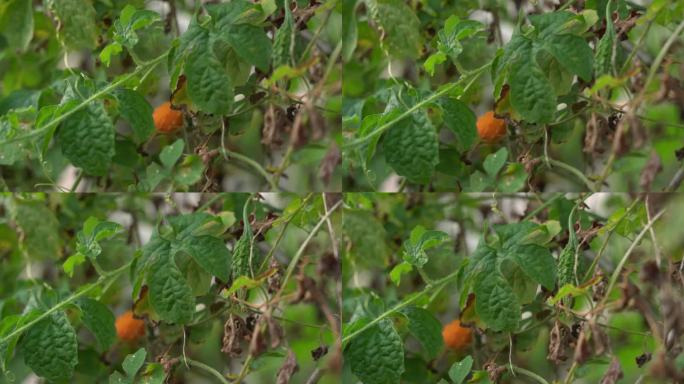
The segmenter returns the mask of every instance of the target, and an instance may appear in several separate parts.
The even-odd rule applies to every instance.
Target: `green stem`
[[[295,211],[290,214],[290,219],[286,220],[272,247],[271,248],[261,264],[258,270],[259,275],[269,263],[276,249],[279,245],[290,223],[295,216],[307,205],[313,194],[308,194],[302,201],[300,205]]]
[[[526,215],[521,221],[525,221],[529,220],[535,216],[540,212],[552,204],[557,200],[564,196],[563,195],[562,193],[557,193],[550,199],[549,199],[539,206]]]
[[[223,375],[213,368],[205,364],[198,361],[183,357],[183,361],[187,363],[188,365],[203,369],[204,370],[209,373],[213,376],[217,378],[221,383],[226,384],[231,384]]]
[[[258,163],[254,160],[248,157],[236,152],[230,151],[223,147],[221,147],[221,151],[222,151],[225,157],[231,157],[237,159],[250,166],[255,170],[266,180],[270,187],[272,191],[278,191],[279,189],[277,185],[273,180],[265,169]]]
[[[195,211],[200,212],[202,212],[210,207],[214,202],[223,197],[224,193],[217,193],[208,200],[201,206]]]
[[[660,217],[665,213],[665,208],[656,214],[644,227],[640,233],[635,238],[628,249],[625,253],[611,276],[605,295],[601,301],[599,306],[603,306],[608,298],[610,293],[617,281],[619,277],[620,273],[629,257],[640,241],[649,230]]]
[[[545,379],[533,372],[513,365],[509,365],[510,368],[513,372],[521,374],[533,379],[537,382],[541,384],[550,384]]]
[[[607,235],[605,239],[598,251],[592,262],[580,283],[585,282],[593,275],[596,266],[603,253],[607,247],[609,241],[611,237],[615,230],[610,230]],[[618,219],[613,228],[617,227],[637,205],[640,199],[636,199],[626,210],[623,216]]]
[[[241,370],[238,376],[234,381],[233,383],[236,384],[240,384],[245,377],[247,376],[249,369],[250,364],[253,358],[254,357],[250,354],[249,354],[246,359],[242,366]]]
[[[3,145],[24,140],[33,137],[38,136],[46,132],[55,127],[60,123],[72,115],[85,107],[91,102],[104,95],[112,91],[132,78],[142,71],[157,65],[168,55],[168,51],[155,59],[140,66],[134,71],[124,76],[118,80],[110,84],[81,102],[77,106],[54,119],[45,125],[34,130],[27,134],[0,142]]]
[[[656,57],[649,70],[648,76],[643,88],[642,93],[644,92],[647,87],[652,81],[664,58],[667,52],[672,45],[679,36],[684,30],[684,21],[682,21],[675,30],[670,36],[661,49]]]
[[[84,172],[82,171],[80,171],[76,179],[72,185],[69,191],[71,193],[73,193],[77,188],[82,180],[84,176]]]
[[[563,169],[571,173],[584,183],[591,192],[596,192],[594,185],[591,182],[582,172],[568,164],[562,162],[551,158],[545,159],[542,158],[541,160],[545,161],[552,165]]]
[[[483,66],[463,76],[459,81],[449,84],[441,90],[433,94],[429,97],[419,102],[399,115],[395,118],[389,121],[367,135],[350,141],[344,144],[342,148],[349,148],[358,146],[383,133],[393,126],[395,124],[407,117],[417,110],[432,102],[446,94],[452,91],[463,83],[464,80],[470,78],[470,80],[464,89],[461,95],[465,94],[468,90],[485,70],[491,66],[491,63],[488,63]]]
[[[309,243],[323,224],[325,223],[335,210],[341,206],[344,200],[340,200],[329,209],[329,210],[319,221],[311,231],[305,240],[303,241],[298,250],[290,262],[287,269],[279,290],[275,296],[275,298],[279,298],[287,283],[295,269],[299,259],[300,259]]]

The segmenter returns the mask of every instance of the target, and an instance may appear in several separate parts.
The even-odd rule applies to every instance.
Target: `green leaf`
[[[72,50],[87,49],[94,49],[97,44],[97,38],[99,34],[98,28],[96,22],[97,15],[91,1],[83,0],[58,0],[49,2],[54,15],[59,21],[58,37],[63,40],[66,46]]]
[[[0,144],[0,165],[11,165],[25,156],[25,152],[29,144],[27,140],[26,141],[22,141],[6,144]],[[20,125],[9,116],[5,115],[0,117],[0,142],[9,139],[20,137],[23,133]]]
[[[555,287],[556,277],[556,264],[548,249],[538,245],[531,244],[519,245],[507,252],[530,278],[543,285],[547,289],[551,290]]]
[[[521,313],[521,307],[508,282],[498,273],[487,273],[481,272],[475,279],[474,291],[476,300],[475,308],[477,313],[484,322],[491,328],[496,331],[513,331],[517,328]]]
[[[94,101],[64,120],[59,131],[59,142],[65,156],[76,166],[83,169],[84,173],[95,176],[104,176],[109,169],[115,152],[114,129],[112,122],[107,114],[101,101]]]
[[[102,350],[107,350],[116,339],[115,318],[113,314],[109,308],[98,301],[88,298],[82,298],[76,303],[82,312],[82,320],[84,324],[94,336]]]
[[[513,193],[519,191],[525,187],[528,175],[523,164],[519,163],[511,163],[506,168],[504,172],[500,175],[497,185],[497,190],[506,193]]]
[[[488,187],[490,187],[494,181],[494,178],[483,173],[477,170],[469,175],[469,183],[466,189],[468,193],[469,192],[481,192],[486,191]]]
[[[386,262],[389,251],[387,248],[385,239],[386,233],[384,226],[373,214],[365,210],[357,210],[349,209],[344,211],[343,220],[343,231],[345,235],[349,239],[348,246],[351,260],[362,265],[382,265]],[[370,258],[365,255],[374,255]]]
[[[196,46],[188,56],[185,65],[185,74],[187,78],[187,90],[192,102],[205,112],[217,114],[225,114],[229,112],[234,97],[233,84],[222,64],[207,46]]]
[[[231,260],[231,255],[221,238],[208,235],[197,236],[194,234],[195,230],[212,220],[213,216],[200,212],[171,218],[170,217],[169,221],[176,232],[176,237],[171,244],[171,253],[174,254],[179,251],[183,251],[189,254],[204,270],[225,282],[229,281]]]
[[[349,61],[353,54],[357,46],[358,32],[356,13],[356,8],[359,1],[357,0],[342,0],[342,16],[344,21],[342,27],[342,39],[343,43],[342,56],[344,62]]]
[[[188,324],[192,319],[195,307],[195,301],[191,289],[185,280],[172,258],[161,258],[152,264],[148,273],[149,293],[150,302],[153,308],[163,320],[173,323],[182,324]]]
[[[404,242],[403,247],[403,256],[404,260],[412,265],[420,268],[427,263],[428,259],[425,250],[435,247],[448,239],[448,235],[444,232],[431,230],[429,231],[419,225],[412,230],[409,240]]]
[[[447,59],[447,55],[442,52],[437,52],[430,55],[425,61],[423,65],[426,71],[430,76],[434,76],[435,66],[445,62]]]
[[[54,260],[61,258],[61,242],[59,236],[59,223],[52,210],[40,201],[26,201],[14,200],[12,206],[12,217],[16,224],[21,234],[21,244],[30,260]]]
[[[453,363],[448,372],[449,377],[452,381],[453,384],[462,384],[472,369],[473,361],[472,356],[468,355],[460,361]]]
[[[122,52],[123,49],[120,43],[116,42],[112,42],[103,48],[99,56],[100,59],[105,66],[108,67],[110,66],[112,56],[115,56]]]
[[[577,75],[585,81],[590,81],[592,77],[593,61],[593,57],[592,50],[584,39],[580,37],[568,34],[558,35],[554,34],[544,41],[543,48],[553,55],[558,62],[569,72]]]
[[[179,252],[183,253],[179,258],[189,255],[202,271],[215,276],[223,281],[227,282],[230,275],[231,256],[222,239],[209,235],[195,235],[205,233],[206,225],[215,220],[214,216],[201,212],[168,218],[171,227],[161,235],[156,231],[150,240],[142,249],[142,254],[136,265],[134,275],[142,276],[142,271],[148,270],[147,282],[150,288],[150,302],[162,319],[169,322],[186,323],[190,321],[194,312],[195,302],[192,289],[176,264],[175,257]],[[196,278],[200,269],[192,270],[185,268],[189,278]],[[187,266],[187,259],[181,259],[180,266]],[[194,288],[201,287],[193,283]]]
[[[476,116],[474,113],[466,104],[459,100],[450,98],[443,98],[439,101],[443,111],[445,126],[456,135],[457,143],[458,148],[462,151],[466,151],[470,149],[477,139]]]
[[[246,289],[247,290],[255,288],[263,284],[267,276],[264,276],[257,279],[252,279],[247,276],[243,275],[235,279],[226,293],[227,295],[231,295],[238,291],[242,289]]]
[[[405,261],[398,264],[390,271],[389,275],[390,279],[394,284],[398,286],[401,280],[401,276],[410,272],[413,270],[413,266],[409,263]]]
[[[476,298],[476,312],[489,328],[499,331],[512,331],[516,329],[521,316],[521,302],[529,302],[529,294],[534,295],[537,287],[530,285],[531,280],[552,290],[555,285],[556,273],[555,261],[549,250],[539,245],[526,243],[528,237],[540,227],[532,222],[524,221],[516,224],[496,225],[494,229],[499,239],[490,245],[483,238],[478,245],[467,268],[467,281],[474,282],[472,287]]]
[[[398,122],[388,130],[384,137],[383,145],[385,157],[392,168],[400,175],[415,183],[427,183],[430,179],[439,160],[438,138],[435,130],[423,111],[418,111]]]
[[[401,338],[394,328],[391,320],[383,319],[354,338],[349,344],[345,352],[345,360],[350,364],[351,370],[364,384],[398,384],[404,369],[404,352]]]
[[[511,103],[517,112],[519,112],[526,121],[534,123],[546,123],[551,121],[552,117],[556,110],[556,96],[552,87],[542,70],[532,57],[525,57],[527,58],[515,60],[510,67],[510,75],[509,80],[511,91]]]
[[[78,361],[78,352],[76,335],[64,312],[59,311],[53,313],[30,328],[23,338],[23,353],[25,362],[37,375],[45,378],[50,381],[68,381],[73,375],[74,369]]]
[[[496,176],[501,169],[504,165],[507,159],[508,155],[508,151],[506,147],[501,147],[497,152],[488,155],[485,159],[483,163],[483,167],[487,174],[491,176]]]
[[[389,53],[394,56],[401,58],[416,58],[419,56],[423,46],[420,21],[410,6],[402,0],[367,0],[366,3],[369,9],[369,13],[379,29],[382,31],[383,43]]]
[[[76,266],[80,265],[85,262],[86,258],[82,253],[77,253],[68,257],[64,262],[62,267],[64,271],[69,277],[73,277],[73,272]]]
[[[411,334],[419,340],[424,350],[429,355],[430,359],[435,359],[441,352],[444,346],[442,334],[442,326],[438,319],[430,312],[424,309],[414,306],[402,308],[401,312],[408,320],[408,327]]]
[[[531,15],[529,17],[531,24],[535,27],[535,31],[540,40],[544,40],[548,37],[561,31],[561,27],[567,22],[571,20],[574,16],[574,14],[568,11],[558,11],[556,12],[548,12]]]
[[[198,155],[189,155],[185,156],[174,172],[174,179],[180,186],[191,186],[199,181],[204,173],[205,169],[205,165],[200,156]]]
[[[100,222],[97,218],[90,216],[84,224],[83,230],[77,233],[77,248],[78,254],[82,255],[94,260],[100,254],[102,250],[99,244],[100,240],[114,236],[117,232],[121,230],[121,225],[113,222]],[[80,261],[77,258],[74,262]]]
[[[33,36],[34,25],[32,4],[32,0],[9,0],[0,5],[0,33],[4,35],[10,47],[21,51],[25,51],[29,44]]]
[[[123,88],[116,91],[116,96],[119,102],[119,110],[122,116],[131,126],[133,134],[133,140],[136,144],[140,144],[146,141],[155,130],[153,118],[153,108],[147,101],[143,95],[136,91]]]
[[[160,19],[160,15],[154,11],[148,10],[137,10],[132,5],[128,4],[123,9],[120,14],[120,18],[115,21],[114,26],[114,37],[116,41],[130,50],[133,49],[139,40],[136,30],[142,29],[152,24]]]
[[[145,361],[146,355],[146,350],[143,348],[139,348],[135,353],[127,355],[122,364],[122,368],[129,378],[134,378],[137,373],[143,365]]]
[[[587,294],[590,287],[583,288],[579,288],[572,284],[568,283],[563,285],[559,287],[557,294],[553,298],[549,298],[548,301],[550,304],[554,305],[569,296],[574,297],[585,295]]]
[[[232,0],[231,2],[225,3],[211,4],[207,6],[207,10],[217,31],[227,31],[234,25],[244,24],[244,23],[249,22],[248,17],[253,14],[260,13],[252,2],[245,0]]]
[[[184,146],[185,143],[183,139],[177,139],[174,143],[170,145],[165,147],[160,153],[159,157],[162,164],[166,169],[171,169],[182,155]]]
[[[198,237],[190,236],[179,240],[174,245],[174,249],[187,252],[205,271],[215,276],[222,281],[228,282],[230,274],[231,256],[222,239],[211,236],[202,236]]]
[[[263,29],[252,25],[244,24],[232,26],[225,36],[232,47],[238,56],[263,71],[268,71],[271,55],[271,42]]]

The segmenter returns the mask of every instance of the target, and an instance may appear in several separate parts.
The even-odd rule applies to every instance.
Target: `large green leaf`
[[[193,103],[205,112],[217,114],[224,114],[228,113],[232,104],[234,96],[233,84],[225,69],[222,64],[207,45],[198,45],[192,51],[186,59],[185,70],[185,74],[187,78],[187,87],[188,93]]]
[[[542,70],[532,57],[528,56],[514,61],[510,68],[510,81],[511,95],[510,99],[513,106],[522,116],[526,121],[534,123],[543,123],[550,122],[556,109],[556,96],[552,87]]]
[[[155,130],[154,123],[152,116],[153,112],[153,108],[147,101],[142,94],[133,90],[122,88],[117,91],[116,95],[119,102],[119,108],[121,115],[131,126],[133,134],[133,140],[138,144],[145,142]]]
[[[113,124],[107,114],[101,101],[94,101],[67,118],[62,124],[59,133],[59,142],[65,156],[76,166],[83,169],[87,175],[101,176],[105,175],[109,169],[115,152],[115,136]]]
[[[548,249],[535,244],[528,244],[524,245],[520,245],[510,250],[507,255],[513,259],[529,277],[551,291],[555,287],[556,273],[556,267],[555,262]]]
[[[53,13],[59,22],[59,26],[58,35],[68,48],[75,50],[84,49],[94,49],[97,44],[97,40],[99,33],[96,21],[96,12],[91,1],[87,0],[54,0],[50,2]]]
[[[442,326],[438,319],[430,312],[421,308],[413,306],[409,306],[400,311],[408,319],[408,327],[411,334],[417,338],[432,360],[436,358],[441,352],[444,346],[442,334]]]
[[[475,308],[477,313],[484,322],[491,328],[496,331],[512,331],[516,329],[521,315],[521,307],[511,287],[505,279],[498,273],[481,273],[476,279],[474,287],[476,302]]]
[[[224,282],[228,282],[230,275],[231,255],[222,239],[210,235],[196,236],[192,233],[214,218],[207,213],[196,213],[175,217],[169,220],[176,231],[176,238],[171,244],[171,253],[174,254],[179,251],[187,252],[205,271],[217,277]]]
[[[185,280],[172,258],[159,258],[156,262],[152,264],[148,273],[149,295],[151,305],[163,320],[179,324],[186,324],[192,320],[195,307],[195,301],[190,287]]]
[[[351,58],[357,46],[358,34],[358,30],[356,14],[356,8],[359,0],[342,0],[342,16],[344,21],[342,27],[342,38],[343,44],[342,57],[345,62]]]
[[[52,381],[65,381],[71,378],[78,360],[78,352],[76,335],[64,312],[59,311],[53,313],[30,328],[23,338],[23,353],[25,362],[37,375]]]
[[[61,258],[61,242],[59,236],[59,223],[52,210],[47,207],[44,202],[38,201],[14,200],[12,207],[12,216],[22,236],[20,237],[22,246],[30,260],[54,260]]]
[[[262,28],[247,24],[236,25],[231,27],[225,36],[232,47],[239,57],[263,71],[267,71],[269,67],[271,55],[271,42]]]
[[[456,136],[458,148],[462,151],[470,149],[477,139],[476,117],[472,110],[463,102],[459,100],[450,98],[443,98],[439,101],[443,111],[443,117],[446,127],[452,131]]]
[[[556,59],[568,72],[576,74],[585,81],[591,81],[593,64],[593,57],[591,49],[585,40],[578,36],[566,34],[560,35],[552,35],[543,43],[543,47],[551,53]]]
[[[556,265],[553,257],[548,249],[534,242],[533,232],[540,226],[532,222],[525,221],[513,224],[499,225],[494,227],[498,240],[489,245],[483,237],[470,259],[467,269],[467,281],[471,284],[476,300],[476,312],[489,328],[499,331],[512,331],[516,329],[521,316],[521,302],[527,302],[536,291],[536,284],[540,284],[549,289],[554,289],[556,278]]]
[[[345,360],[350,364],[352,372],[365,384],[398,384],[404,369],[404,358],[403,343],[399,335],[394,328],[391,320],[383,319],[377,324],[364,331],[353,339],[349,344],[345,352]]]
[[[115,319],[114,315],[108,307],[98,301],[88,298],[82,298],[76,303],[82,312],[82,319],[83,323],[91,332],[95,337],[102,350],[107,350],[116,338]]]
[[[385,157],[390,165],[399,175],[417,183],[427,183],[430,179],[439,160],[438,138],[435,130],[423,111],[418,111],[394,124],[385,135],[383,145]]]
[[[5,36],[10,47],[23,51],[27,48],[30,41],[32,39],[34,26],[32,0],[9,0],[0,5],[0,33]]]
[[[134,275],[141,276],[147,271],[147,280],[150,287],[150,298],[153,307],[164,321],[186,323],[191,318],[194,311],[194,299],[192,288],[198,288],[195,280],[191,288],[176,263],[176,255],[183,252],[179,257],[189,255],[195,263],[201,267],[202,271],[215,276],[221,280],[227,282],[230,275],[231,255],[224,242],[218,237],[207,234],[207,229],[216,224],[214,216],[201,212],[168,218],[171,228],[163,234],[154,233],[149,242],[143,246],[141,256],[135,265]],[[204,274],[196,270],[185,268],[189,279]],[[184,267],[188,266],[188,262],[182,262]]]
[[[409,58],[416,58],[420,55],[423,45],[423,40],[421,34],[421,25],[419,20],[411,7],[404,0],[367,0],[366,3],[369,8],[371,16],[381,30],[383,38],[383,43],[386,47],[388,52],[394,56]]]
[[[350,257],[357,263],[364,265],[383,266],[387,259],[388,253],[385,236],[386,232],[383,226],[370,212],[363,210],[351,210],[345,210],[343,217],[343,232],[349,239],[349,245]]]

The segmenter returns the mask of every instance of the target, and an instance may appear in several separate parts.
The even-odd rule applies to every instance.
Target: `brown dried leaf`
[[[556,320],[552,329],[550,333],[547,359],[557,364],[567,359],[566,352],[566,348],[567,342],[566,342],[568,330],[563,324]]]
[[[653,181],[658,173],[662,170],[662,166],[660,158],[656,152],[652,151],[648,161],[642,170],[640,180],[640,187],[646,191],[650,191]]]
[[[601,380],[599,384],[614,384],[623,377],[623,373],[618,359],[614,356],[608,369]]]
[[[245,321],[239,316],[231,314],[228,319],[224,324],[224,335],[222,341],[222,345],[221,352],[228,354],[231,357],[237,357],[242,353],[241,342],[247,334],[247,331]]]
[[[319,176],[323,181],[324,185],[328,185],[333,174],[336,168],[342,162],[341,153],[339,147],[334,143],[329,149],[322,161],[319,168]]]
[[[276,384],[289,384],[291,377],[298,371],[298,366],[296,361],[296,357],[293,351],[289,350],[286,358],[277,375]]]

